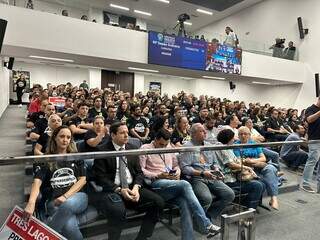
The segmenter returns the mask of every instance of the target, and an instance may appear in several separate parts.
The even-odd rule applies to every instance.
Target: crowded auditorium
[[[205,240],[316,240],[320,238],[315,224],[320,221],[320,115],[320,94],[318,44],[320,16],[317,12],[320,2],[315,0],[122,0],[0,0],[0,151],[1,175],[0,240]]]

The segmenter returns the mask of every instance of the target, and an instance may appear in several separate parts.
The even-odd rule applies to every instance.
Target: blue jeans
[[[208,180],[196,177],[194,177],[191,182],[192,188],[200,203],[210,216],[212,219],[216,219],[220,215],[224,208],[233,202],[235,195],[232,189],[224,183],[222,181]]]
[[[303,180],[302,184],[305,185],[310,185],[312,179],[313,173],[315,166],[319,159],[320,155],[320,144],[309,144],[309,152],[307,162],[306,162],[303,174]],[[317,179],[318,183],[320,182],[319,173],[320,170],[318,166],[318,168]]]
[[[295,151],[291,152],[285,156],[282,157],[282,158],[286,163],[288,167],[294,169],[294,170],[298,168],[300,165],[305,164],[308,158],[308,153],[302,150],[298,150],[300,151]]]
[[[192,220],[192,216],[194,217],[197,223],[201,229],[201,231],[206,232],[206,228],[211,224],[210,220],[207,218],[204,210],[200,204],[191,187],[190,183],[184,180],[175,180],[162,179],[154,181],[151,185],[152,189],[158,193],[164,200],[178,205],[181,213],[181,219],[182,239],[187,240],[194,239]]]
[[[266,185],[266,189],[268,196],[277,196],[278,194],[278,180],[277,171],[276,167],[270,164],[269,164],[266,166],[261,170],[257,171],[258,175],[261,177],[261,181]]]
[[[249,181],[243,181],[241,184],[241,193],[243,194],[247,194],[247,196],[243,199],[242,204],[247,207],[256,209],[258,206],[262,198],[262,195],[265,189],[265,184],[260,181],[256,180],[253,180]],[[239,192],[240,190],[240,183],[241,182],[237,181],[236,182],[232,182],[226,183],[228,186],[235,190]]]
[[[55,230],[61,234],[69,240],[82,240],[83,238],[82,234],[79,229],[77,215],[80,214],[86,210],[88,205],[88,198],[86,193],[81,192],[77,192],[69,198],[63,203],[59,206],[55,206],[53,200],[48,203],[47,206],[48,213],[50,216],[47,222],[48,226]]]
[[[266,158],[269,163],[274,165],[279,171],[280,169],[279,158],[279,154],[276,152],[268,148],[263,148],[262,151],[263,149],[263,154],[264,154]]]

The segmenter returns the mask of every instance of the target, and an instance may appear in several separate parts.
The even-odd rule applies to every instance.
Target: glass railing
[[[6,236],[2,239],[14,239],[14,232],[18,235],[23,236],[34,233],[39,229],[48,234],[58,235],[50,229],[43,230],[49,226],[67,238],[77,237],[81,240],[81,235],[86,239],[96,239],[99,235],[108,234],[119,234],[119,229],[123,230],[121,239],[133,239],[138,233],[139,227],[144,226],[145,233],[149,236],[163,235],[165,239],[171,238],[172,234],[180,235],[185,233],[180,228],[179,202],[174,198],[170,200],[170,195],[175,193],[162,192],[163,187],[157,185],[159,178],[145,177],[140,171],[138,167],[143,160],[137,156],[161,156],[166,159],[165,163],[169,163],[170,153],[172,158],[177,158],[180,163],[190,157],[200,157],[214,151],[219,156],[225,149],[238,149],[258,147],[273,147],[282,145],[284,142],[232,145],[212,145],[191,147],[138,149],[134,150],[91,152],[19,157],[0,157],[1,172],[8,172],[12,166],[25,165],[25,182],[17,182],[9,173],[7,181],[11,181],[11,185],[24,184],[25,201],[20,203],[5,224],[6,233],[0,232],[0,236]],[[220,217],[223,231],[221,239],[228,240],[229,232],[242,230],[247,232],[252,238],[255,233],[255,210],[244,206],[242,202],[246,196],[242,191],[240,182],[240,188],[234,188],[235,194],[238,198],[233,204],[225,207],[225,214]],[[127,183],[132,191],[125,190],[126,187],[120,187],[116,181],[123,183],[120,175],[118,180],[115,179],[116,165],[121,163],[115,163],[116,158],[120,161],[124,161],[131,174]],[[196,239],[203,239],[203,236],[209,234],[206,229],[200,226],[194,226]],[[5,204],[10,207],[1,211],[9,214],[16,204],[15,200]],[[175,173],[170,171],[165,175],[171,179],[179,179]],[[42,187],[36,182],[31,186],[33,175],[38,179],[42,179]],[[29,219],[29,225],[25,225],[22,220],[29,216],[25,213],[34,214]],[[6,194],[2,194],[1,198],[6,199],[13,191],[9,189]],[[285,144],[305,144],[305,141],[293,141]],[[232,224],[238,222],[238,229],[230,228],[228,224]],[[216,178],[222,177],[215,168],[211,174],[217,173]],[[120,212],[124,207],[123,201],[127,202],[125,212]],[[81,142],[77,142],[78,150],[81,150]],[[153,221],[160,223],[154,229]],[[50,239],[64,239],[59,234],[58,238],[47,238]],[[150,199],[140,202],[137,198]],[[86,182],[81,180],[81,176],[86,177]],[[310,141],[309,143],[319,143],[319,141]],[[2,182],[2,187],[8,183]],[[159,215],[154,214],[159,210]],[[142,225],[140,220],[145,220]],[[6,222],[4,218],[0,222]],[[188,226],[189,231],[192,224]],[[158,195],[162,196],[157,200]],[[40,221],[46,225],[41,225]]]
[[[276,45],[276,44],[271,46],[265,43],[255,41],[247,37],[245,37],[237,36],[239,41],[238,47],[239,47],[244,51],[270,56],[281,58],[289,60],[293,60],[298,61],[298,55],[297,51],[295,47],[291,48],[283,46],[284,43],[280,45]],[[204,36],[202,37],[208,41],[219,41],[220,43],[224,43],[226,35],[226,34],[217,33],[205,31],[200,31],[199,33],[198,31],[196,36]],[[295,49],[293,50],[290,49]]]

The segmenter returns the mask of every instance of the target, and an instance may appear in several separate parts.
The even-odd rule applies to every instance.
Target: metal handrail
[[[120,151],[110,151],[90,152],[80,153],[58,154],[43,155],[31,156],[7,157],[0,157],[0,166],[20,164],[27,162],[31,162],[35,161],[39,162],[58,161],[74,161],[88,159],[102,159],[110,157],[124,156],[146,155],[153,154],[176,153],[196,152],[207,151],[223,150],[228,149],[249,148],[256,147],[272,147],[279,146],[284,144],[288,145],[299,144],[297,145],[308,144],[319,144],[320,140],[315,140],[305,141],[301,141],[279,142],[269,142],[265,143],[245,144],[223,145],[210,145],[200,146],[186,147],[168,148],[146,149],[140,149]]]

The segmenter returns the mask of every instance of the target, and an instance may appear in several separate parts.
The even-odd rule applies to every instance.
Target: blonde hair
[[[241,126],[238,130],[239,135],[241,131],[242,132],[246,132],[251,135],[251,132],[249,128],[245,126]]]

